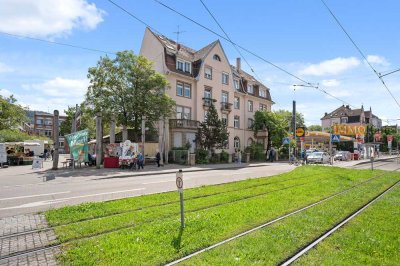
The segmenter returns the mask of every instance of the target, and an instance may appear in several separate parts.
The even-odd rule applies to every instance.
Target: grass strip
[[[305,263],[315,265],[400,265],[400,235],[398,230],[400,218],[400,186],[398,185],[376,202],[370,206],[362,213],[350,221],[345,226],[323,241],[293,264],[297,265],[304,265]]]
[[[375,180],[357,189],[314,207],[270,226],[199,255],[181,263],[181,265],[276,265],[281,263],[287,259],[298,250],[299,250],[318,237],[383,191],[399,180],[400,175],[391,173],[381,178]],[[305,260],[299,265],[331,265],[330,263],[322,264],[317,263],[313,264],[309,260]],[[349,264],[337,264],[340,265],[351,265]]]
[[[106,265],[113,264],[150,265],[161,264],[183,256],[239,233],[284,214],[300,208],[311,203],[352,186],[356,183],[371,178],[372,172],[368,170],[364,171],[356,170],[341,171],[342,176],[337,179],[328,179],[323,182],[314,183],[288,190],[284,190],[279,193],[274,193],[231,204],[186,214],[186,226],[184,230],[180,229],[179,216],[144,224],[138,227],[123,230],[89,239],[69,243],[60,257],[60,261],[65,264],[97,264]],[[331,174],[339,169],[331,168],[310,167],[316,171],[323,169]]]
[[[79,238],[91,236],[99,234],[119,230],[131,226],[137,226],[146,222],[151,222],[155,220],[160,220],[168,218],[172,216],[178,216],[180,212],[180,206],[178,202],[159,207],[161,206],[150,207],[142,210],[105,217],[94,220],[87,220],[82,222],[69,224],[61,227],[53,228],[58,237],[56,241],[64,242]],[[328,180],[329,178],[313,177],[311,178],[305,177],[301,179],[285,181],[287,183],[277,183],[262,185],[255,187],[243,189],[239,191],[228,192],[223,194],[211,195],[206,198],[198,198],[185,202],[185,213],[198,211],[209,208],[234,203],[242,200],[246,200],[287,189],[292,189],[298,186],[304,185],[321,180]],[[335,176],[331,176],[330,178],[337,178]],[[306,178],[308,180],[302,180]]]
[[[162,206],[167,204],[179,202],[176,196],[176,192],[170,192],[147,195],[103,202],[92,202],[50,210],[45,213],[48,222],[50,226],[62,225],[80,221],[138,210],[149,207],[158,206]],[[291,172],[269,177],[258,178],[216,185],[205,186],[189,189],[185,189],[185,200],[192,199],[225,193],[231,191],[237,191],[255,186],[295,179],[302,178],[313,175],[326,174],[323,167],[318,168],[310,166],[311,167],[300,167]],[[341,175],[340,171],[336,168],[330,175]]]

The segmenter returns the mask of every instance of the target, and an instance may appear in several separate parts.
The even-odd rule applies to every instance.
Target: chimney
[[[178,52],[181,48],[181,46],[178,42],[177,46],[177,50]]]
[[[241,59],[239,56],[236,60],[236,68],[239,73],[241,70]]]

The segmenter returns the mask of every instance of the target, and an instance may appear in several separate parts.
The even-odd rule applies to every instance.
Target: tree
[[[227,127],[219,117],[216,109],[213,103],[211,103],[208,110],[207,117],[205,121],[201,123],[196,134],[196,140],[198,147],[210,151],[215,148],[220,149],[225,147],[227,143],[229,136],[229,132],[227,131]]]
[[[279,111],[274,111],[275,115],[286,122],[285,128],[289,131],[289,122],[290,124],[290,128],[293,132],[292,123],[292,112],[285,110],[277,110]],[[298,112],[296,112],[296,128],[299,127],[303,127],[305,126],[304,122],[304,118],[302,114]]]
[[[17,101],[14,97],[13,95],[6,97],[0,95],[0,130],[7,129],[14,129],[22,125],[25,121],[26,123],[27,119],[25,111],[23,107],[16,103]]]
[[[134,55],[132,51],[122,51],[117,53],[116,57],[112,59],[107,56],[101,57],[96,66],[89,68],[88,75],[90,83],[86,96],[86,104],[95,112],[101,111],[104,117],[115,116],[117,125],[123,126],[124,135],[127,135],[127,127],[132,127],[135,140],[138,140],[141,133],[141,128],[142,116],[146,116],[146,126],[150,128],[161,118],[169,117],[173,113],[175,102],[164,92],[168,85],[166,78],[152,69],[152,63],[144,57]]]
[[[89,138],[94,138],[95,136],[95,122],[94,118],[95,116],[91,111],[91,110],[86,107],[85,103],[82,103],[79,108],[81,113],[80,118],[80,124],[78,129],[77,127],[77,131],[85,129],[88,129],[89,134]],[[60,131],[61,135],[63,135],[70,134],[72,129],[72,122],[74,118],[76,110],[76,107],[68,107],[68,109],[63,111],[66,113],[67,118],[61,123],[60,127]]]
[[[322,131],[322,126],[318,125],[311,125],[307,127],[307,130],[310,131]]]
[[[288,135],[286,128],[288,124],[284,116],[281,115],[282,111],[278,112],[280,113],[265,111],[256,111],[254,118],[254,122],[253,127],[254,135],[256,138],[258,131],[267,130],[267,150],[271,150],[271,142],[280,146],[282,139]]]

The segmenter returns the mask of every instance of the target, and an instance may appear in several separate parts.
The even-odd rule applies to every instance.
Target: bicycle
[[[303,164],[303,162],[292,156],[289,160],[289,164],[292,165],[298,166]]]

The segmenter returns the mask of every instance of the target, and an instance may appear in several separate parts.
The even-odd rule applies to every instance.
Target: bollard
[[[183,192],[183,173],[181,168],[176,174],[176,183],[178,190],[180,194],[180,204],[181,222],[181,228],[184,228],[184,209]]]

